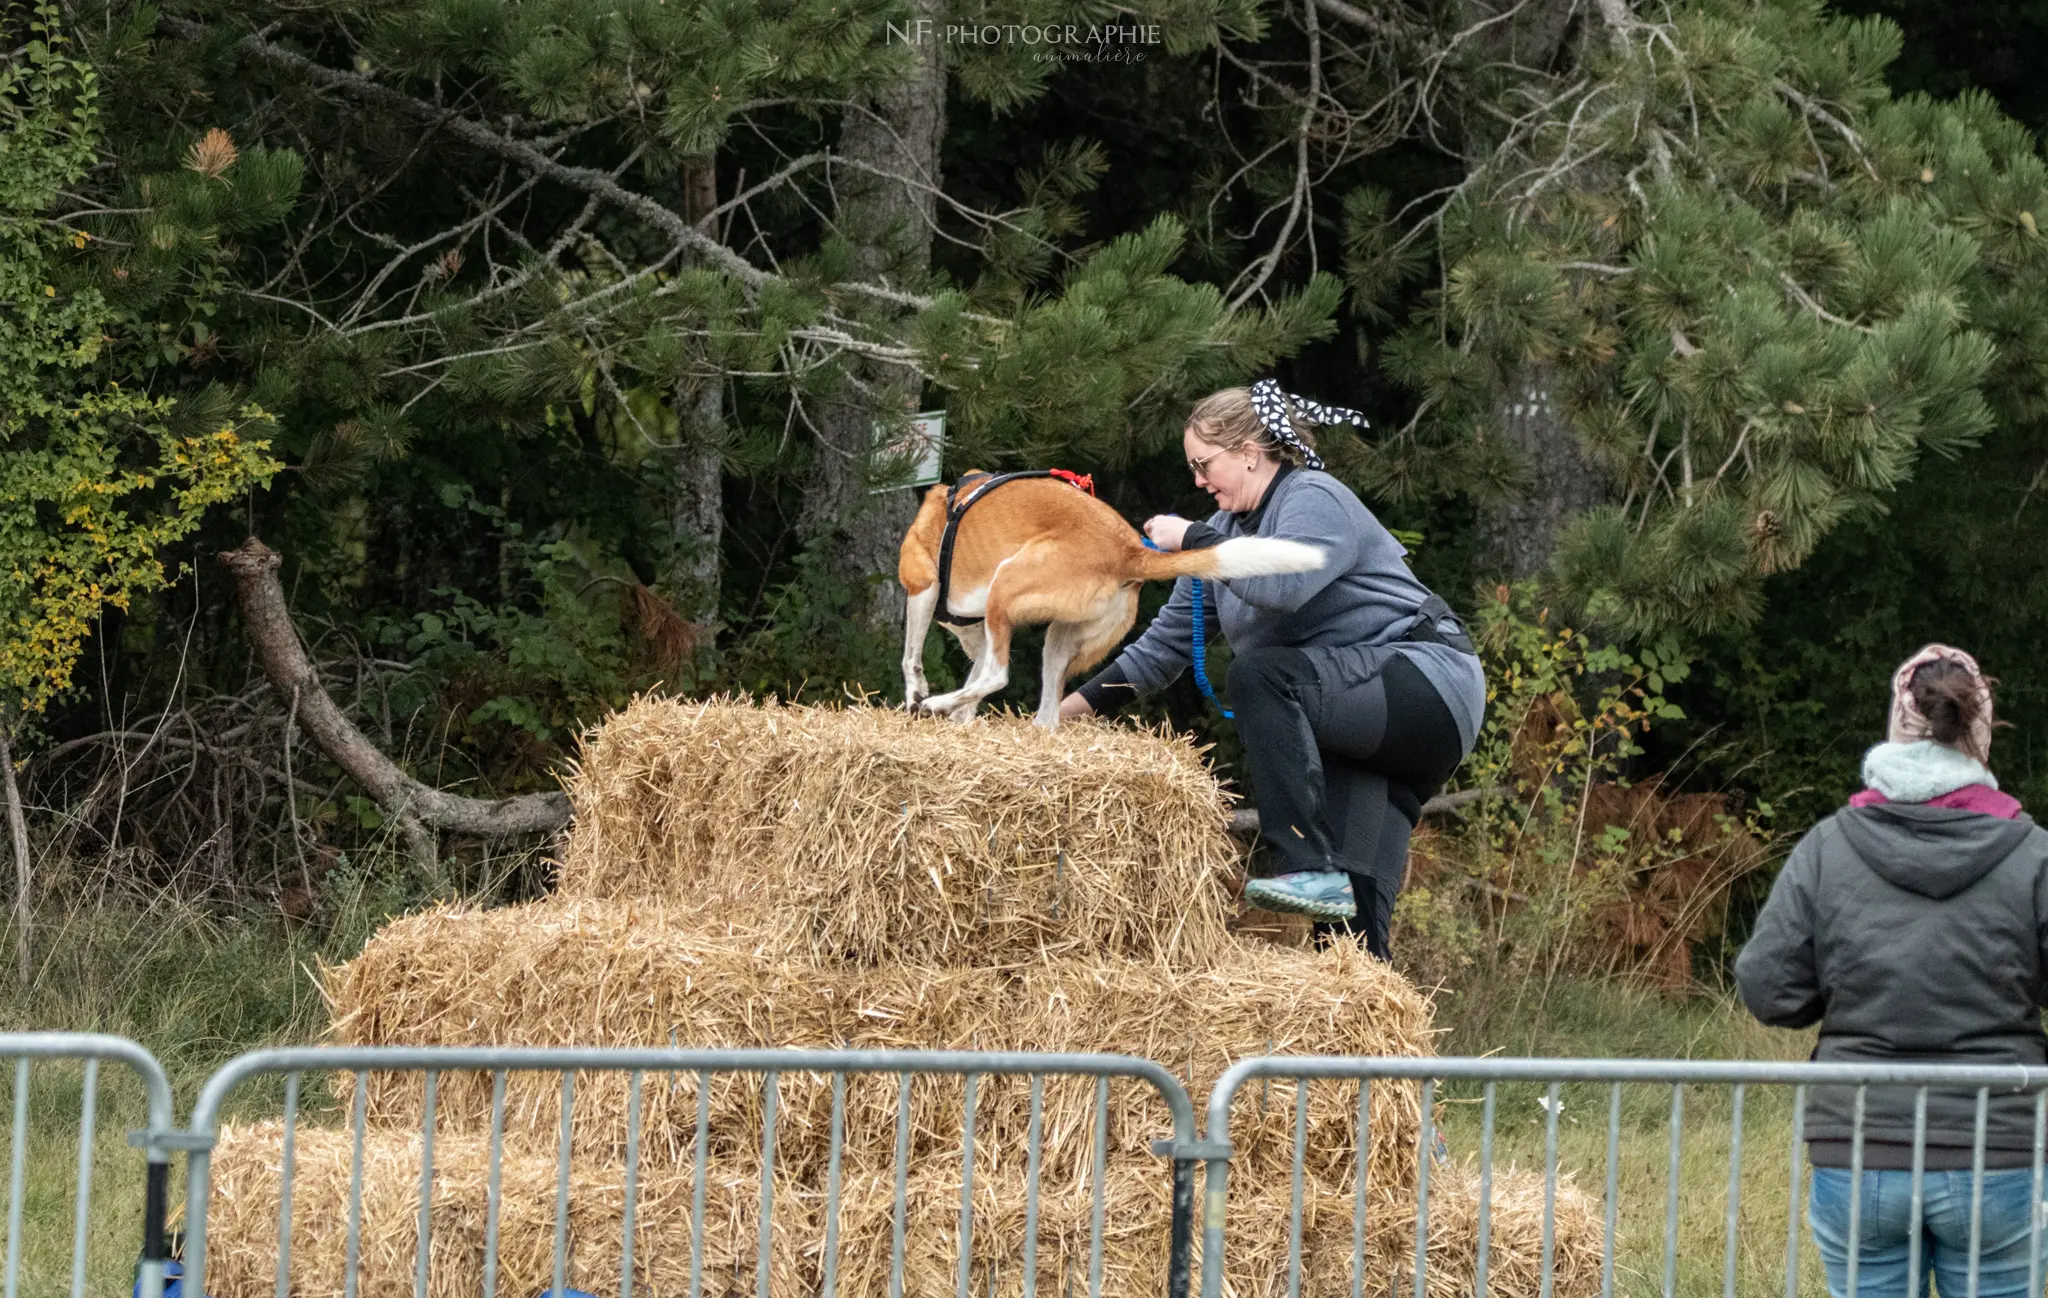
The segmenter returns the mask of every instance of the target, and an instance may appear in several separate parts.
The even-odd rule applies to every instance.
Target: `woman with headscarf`
[[[1361,415],[1285,394],[1272,379],[1215,393],[1193,407],[1182,442],[1190,472],[1219,508],[1205,523],[1163,514],[1145,523],[1146,537],[1161,550],[1199,549],[1236,536],[1281,537],[1317,546],[1326,556],[1314,572],[1218,581],[1204,602],[1204,637],[1222,633],[1234,650],[1226,690],[1249,761],[1262,838],[1278,859],[1281,873],[1247,883],[1245,898],[1262,908],[1298,912],[1364,937],[1372,953],[1387,958],[1389,919],[1421,808],[1474,746],[1485,704],[1485,683],[1478,659],[1457,617],[1407,569],[1404,547],[1345,485],[1325,471],[1312,443],[1314,426],[1364,422]],[[1152,624],[1101,673],[1063,701],[1062,716],[1099,714],[1163,688],[1191,664],[1194,648],[1192,583],[1184,577]]]
[[[1765,1024],[1794,1029],[1820,1024],[1816,1060],[2044,1065],[2048,1057],[2040,1010],[2048,1001],[2048,836],[2003,792],[1988,766],[1993,726],[1992,684],[1969,654],[1931,644],[1904,663],[1894,675],[1887,739],[1867,752],[1861,769],[1866,788],[1800,839],[1786,863],[1735,966],[1744,1003]],[[1864,1095],[1860,1185],[1853,1185],[1856,1127],[1854,1088],[1814,1088],[1804,1123],[1812,1172],[1808,1217],[1835,1298],[1847,1298],[1853,1198],[1858,1295],[1923,1295],[1930,1274],[1944,1297],[2006,1298],[2026,1292],[2034,1214],[2035,1098],[2019,1092],[1990,1093],[1980,1154],[1975,1091],[1927,1094],[1923,1137],[1916,1148],[1915,1089],[1870,1087]],[[1911,1212],[1916,1153],[1924,1192],[1917,1241]]]

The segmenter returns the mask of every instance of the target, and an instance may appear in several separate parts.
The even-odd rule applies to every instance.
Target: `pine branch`
[[[237,41],[234,48],[252,59],[371,104],[396,111],[434,125],[481,152],[508,161],[537,176],[599,198],[661,230],[717,268],[756,290],[781,278],[750,263],[684,216],[649,196],[630,190],[604,171],[560,163],[529,142],[505,135],[485,125],[379,83],[359,73],[327,67],[254,34]],[[864,282],[842,282],[833,288],[912,309],[929,309],[936,303],[930,298]],[[168,16],[159,19],[159,30],[184,40],[199,40],[208,32],[203,24]]]
[[[1813,298],[1787,272],[1779,271],[1778,279],[1798,302],[1820,318],[1830,323],[1849,328],[1868,334],[1876,332],[1872,327],[1839,316],[1829,311]]]

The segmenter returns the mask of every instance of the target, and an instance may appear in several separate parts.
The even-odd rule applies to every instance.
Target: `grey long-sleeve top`
[[[1466,752],[1474,745],[1486,704],[1484,678],[1477,658],[1444,644],[1402,641],[1431,593],[1407,568],[1404,548],[1346,485],[1321,470],[1292,469],[1278,475],[1258,508],[1243,515],[1219,510],[1205,526],[1224,539],[1246,535],[1283,538],[1317,546],[1325,551],[1326,563],[1316,571],[1209,582],[1205,587],[1205,632],[1212,638],[1219,630],[1237,653],[1271,645],[1306,650],[1326,680],[1341,686],[1376,673],[1387,652],[1399,652],[1415,664],[1443,698],[1456,723]],[[1192,661],[1192,598],[1190,578],[1180,578],[1167,603],[1143,634],[1120,653],[1104,678],[1120,676],[1136,698],[1152,694],[1175,680]]]

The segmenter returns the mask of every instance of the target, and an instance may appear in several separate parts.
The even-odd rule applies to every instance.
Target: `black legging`
[[[1424,803],[1440,789],[1463,756],[1463,746],[1449,708],[1419,669],[1397,652],[1388,654],[1376,676],[1327,691],[1308,654],[1292,648],[1261,648],[1237,656],[1228,672],[1228,694],[1248,756],[1263,840],[1279,857],[1284,872],[1342,870],[1351,874],[1358,915],[1348,922],[1316,926],[1319,932],[1363,933],[1371,953],[1388,959],[1391,909],[1404,875],[1409,840]]]

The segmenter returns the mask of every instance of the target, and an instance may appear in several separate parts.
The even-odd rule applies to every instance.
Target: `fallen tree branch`
[[[281,556],[252,536],[238,548],[219,555],[234,579],[249,639],[261,658],[267,678],[284,696],[298,695],[297,719],[319,746],[413,837],[422,829],[489,838],[558,831],[569,823],[572,808],[566,795],[557,791],[486,800],[452,794],[426,785],[406,774],[353,723],[326,692],[296,633],[279,576]]]
[[[1505,796],[1511,793],[1511,788],[1489,786],[1480,788],[1462,790],[1433,797],[1423,804],[1420,814],[1425,817],[1443,815],[1467,804],[1487,798]],[[1255,808],[1241,807],[1232,812],[1228,828],[1228,833],[1243,838],[1256,838],[1260,829],[1259,814]]]

